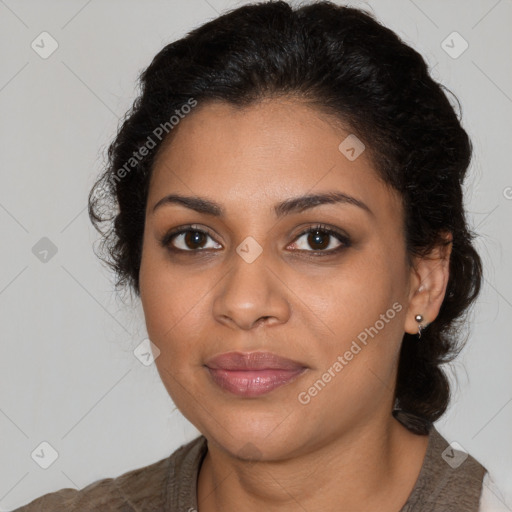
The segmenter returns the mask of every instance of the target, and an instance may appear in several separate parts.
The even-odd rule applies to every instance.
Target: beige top
[[[67,488],[42,496],[13,512],[48,512],[91,511],[95,510],[105,512],[193,512],[198,511],[197,496],[197,479],[202,461],[207,451],[207,443],[204,437],[200,436],[177,450],[168,457],[150,465],[127,472],[116,478],[108,478],[94,482],[80,490]],[[419,511],[424,512],[444,512],[451,511],[478,512],[483,479],[486,469],[470,455],[450,448],[448,443],[432,425],[429,429],[429,441],[424,461],[415,485],[407,501],[399,512]]]

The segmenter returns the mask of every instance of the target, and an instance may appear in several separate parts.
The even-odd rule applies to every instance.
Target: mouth
[[[248,353],[232,352],[217,356],[209,360],[205,365],[214,383],[222,389],[235,395],[246,397],[257,397],[268,393],[293,381],[307,370],[306,366],[290,359],[284,358],[268,352],[258,352]]]
[[[209,372],[214,382],[223,389],[235,395],[246,397],[254,397],[269,393],[275,389],[289,383],[295,379],[307,369],[305,368],[298,370],[275,370],[270,369],[254,370],[231,370],[213,369],[208,367]]]

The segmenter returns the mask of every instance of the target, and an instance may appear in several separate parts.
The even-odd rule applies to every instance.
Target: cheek
[[[371,372],[386,381],[391,377],[397,362],[401,340],[403,335],[403,319],[406,309],[406,281],[400,253],[382,250],[377,252],[367,252],[364,257],[360,256],[344,269],[340,267],[326,289],[324,294],[317,293],[309,297],[311,309],[314,309],[329,328],[329,337],[321,340],[317,347],[321,355],[318,367],[321,371],[329,369],[337,360],[338,356],[342,356],[343,373],[345,377],[339,381],[347,379],[355,385],[362,379],[366,379]]]
[[[196,372],[202,371],[200,358],[201,350],[201,337],[202,327],[200,322],[204,323],[207,316],[208,286],[205,282],[205,278],[173,269],[169,266],[149,259],[141,265],[140,281],[141,285],[141,299],[149,338],[158,348],[160,352],[155,363],[163,383],[173,401],[186,416],[197,425],[200,423],[193,413],[197,396],[202,396]],[[189,407],[193,408],[189,416]]]
[[[196,344],[194,337],[201,329],[201,325],[208,317],[210,294],[213,290],[214,284],[205,272],[193,272],[185,271],[177,266],[171,266],[162,258],[148,254],[146,259],[142,259],[140,277],[141,299],[144,312],[147,331],[150,339],[161,350],[161,356],[157,360],[158,365],[165,362],[177,367],[181,359],[185,354],[189,359],[196,351],[192,350]]]
[[[400,260],[398,254],[390,257],[386,255],[386,251],[382,250],[375,254],[367,252],[363,255],[356,255],[350,265],[342,266],[329,279],[327,291],[322,295],[317,293],[312,300],[324,306],[329,321],[340,326],[344,325],[349,328],[351,335],[357,334],[352,329],[363,329],[374,323],[377,319],[389,309],[395,301],[401,302],[404,294],[404,273],[398,264]]]

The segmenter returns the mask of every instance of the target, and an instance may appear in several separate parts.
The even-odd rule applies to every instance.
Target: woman
[[[471,144],[441,86],[432,80],[422,57],[368,14],[324,1],[294,9],[284,2],[267,2],[238,8],[206,24],[164,48],[141,76],[142,91],[109,149],[109,165],[90,193],[89,214],[103,236],[109,264],[116,271],[119,286],[128,285],[141,300],[159,374],[174,403],[203,434],[165,459],[117,477],[94,482],[81,490],[66,489],[44,496],[17,510],[161,510],[206,512],[241,510],[401,511],[492,510],[489,473],[475,458],[451,447],[433,425],[449,405],[449,383],[439,365],[452,359],[462,347],[457,330],[480,290],[481,264],[465,219],[461,187],[471,158]]]

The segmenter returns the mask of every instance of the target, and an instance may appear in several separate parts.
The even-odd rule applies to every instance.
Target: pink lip
[[[256,397],[267,393],[281,386],[290,382],[305,370],[304,368],[299,370],[245,370],[241,371],[225,370],[207,368],[215,383],[222,388],[236,395],[247,397]]]
[[[250,397],[260,396],[292,381],[307,369],[304,365],[268,352],[259,352],[247,353],[231,352],[214,357],[207,362],[206,366],[214,382],[223,389],[239,396]]]
[[[301,364],[290,359],[284,358],[269,352],[253,352],[249,353],[231,352],[219,355],[207,361],[206,366],[213,369],[220,369],[233,371],[236,370],[295,370],[305,368],[305,365]]]

